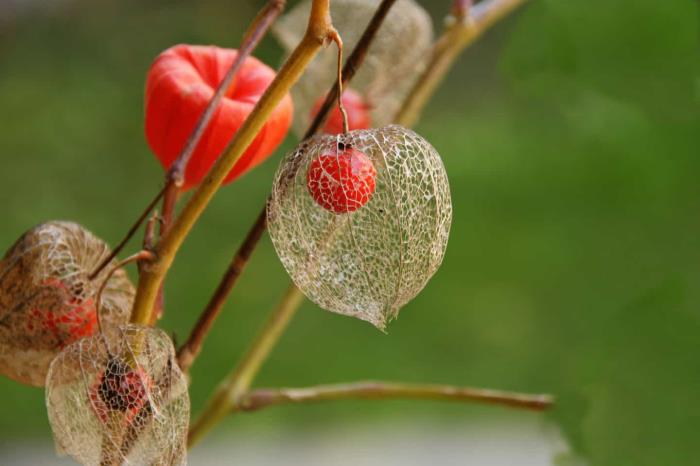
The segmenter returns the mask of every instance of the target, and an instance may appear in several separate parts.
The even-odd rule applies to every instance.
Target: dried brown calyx
[[[76,223],[59,221],[42,224],[26,232],[7,252],[0,262],[0,373],[20,382],[43,387],[49,363],[62,348],[77,340],[94,334],[98,327],[96,303],[98,289],[105,279],[109,266],[91,281],[88,276],[110,252],[106,243]],[[118,270],[108,280],[100,302],[101,319],[106,331],[128,321],[134,290],[124,270]]]

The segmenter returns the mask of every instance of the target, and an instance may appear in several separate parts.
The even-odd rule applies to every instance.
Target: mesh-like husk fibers
[[[108,266],[92,281],[87,277],[110,252],[108,245],[79,225],[71,222],[54,221],[40,225],[25,233],[8,251],[0,263],[0,373],[20,382],[43,387],[50,362],[63,347],[74,341],[97,331],[95,308],[96,294],[108,271],[116,262]],[[128,321],[134,294],[134,289],[124,270],[119,270],[110,279],[102,295],[101,306],[102,321],[106,331]]]
[[[362,95],[371,109],[372,127],[378,127],[390,124],[418,76],[425,66],[433,36],[432,23],[429,14],[413,0],[398,0],[389,12],[369,49],[364,62],[349,86]],[[310,123],[312,109],[315,102],[326,94],[337,78],[337,49],[331,45],[317,55],[291,92],[295,110],[293,128],[297,134],[302,135]],[[355,46],[379,4],[380,0],[332,0],[331,5],[331,14],[334,26],[342,36],[346,58]],[[306,30],[311,2],[307,0],[301,2],[287,14],[278,20],[273,29],[274,34],[289,54],[298,45]]]
[[[384,128],[352,131],[344,136],[320,135],[305,142],[285,156],[277,172],[268,209],[268,227],[274,246],[284,266],[294,282],[307,297],[324,309],[365,320],[383,329],[388,321],[396,317],[400,308],[418,294],[440,265],[447,245],[452,211],[448,180],[440,156],[428,142],[412,131],[393,125]],[[364,153],[376,168],[376,188],[369,202],[354,212],[337,214],[324,209],[315,202],[307,187],[307,173],[310,162],[322,154],[338,154],[345,147],[351,147]]]
[[[104,339],[100,334],[79,340],[64,349],[52,362],[47,376],[46,401],[50,423],[58,451],[69,454],[81,464],[90,466],[123,465],[177,466],[186,464],[186,442],[189,418],[189,399],[186,379],[176,363],[172,341],[162,330],[136,325],[126,325],[118,328],[116,337]]]

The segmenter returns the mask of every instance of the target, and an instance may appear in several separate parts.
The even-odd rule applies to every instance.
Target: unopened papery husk
[[[268,209],[268,229],[278,256],[294,282],[307,297],[324,309],[370,322],[381,329],[398,314],[399,310],[422,290],[442,262],[448,239],[452,213],[448,179],[440,156],[427,141],[412,131],[393,125],[382,128],[352,131],[339,136],[319,135],[303,143],[284,157],[277,172]],[[376,171],[375,188],[370,201],[352,213],[336,213],[325,209],[314,200],[307,185],[307,175],[311,162],[319,156],[336,156],[349,148],[361,152],[371,161]]]

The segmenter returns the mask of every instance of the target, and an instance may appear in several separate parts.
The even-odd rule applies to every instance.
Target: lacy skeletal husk
[[[178,466],[186,464],[186,447],[189,416],[189,400],[186,378],[177,365],[172,341],[162,330],[136,325],[126,325],[118,328],[112,337],[104,338],[100,335],[82,339],[65,348],[52,362],[47,376],[46,399],[49,418],[58,452],[71,455],[80,463],[87,466],[128,465]]]
[[[354,131],[338,136],[323,135],[310,139],[285,156],[277,172],[268,209],[268,225],[273,244],[284,266],[294,282],[307,297],[324,309],[365,320],[383,329],[388,321],[396,317],[400,308],[419,293],[441,264],[448,240],[452,211],[448,179],[440,156],[428,142],[412,131],[393,125],[384,128]],[[364,153],[372,162],[376,171],[376,186],[369,202],[354,212],[338,214],[325,209],[313,199],[307,186],[307,172],[311,161],[322,155],[341,153],[349,147]]]
[[[378,127],[390,124],[412,86],[417,77],[425,67],[433,37],[432,23],[429,14],[413,0],[398,0],[389,12],[368,51],[363,64],[353,79],[350,87],[361,94],[371,109],[372,126]],[[336,80],[337,51],[331,46],[318,54],[292,91],[295,110],[293,129],[299,135],[303,134],[310,122],[313,105],[318,99],[323,97]],[[380,0],[332,0],[331,5],[331,14],[334,26],[339,32],[343,40],[346,57],[357,43],[379,4]],[[301,2],[287,14],[280,18],[272,31],[289,54],[298,45],[306,30],[311,2],[307,0]]]
[[[54,356],[66,345],[79,338],[93,334],[98,329],[95,308],[96,294],[108,271],[116,262],[109,265],[93,281],[87,277],[110,252],[107,244],[76,223],[55,221],[40,225],[26,232],[7,252],[0,262],[0,373],[20,382],[43,387],[49,364]],[[101,304],[102,323],[107,331],[128,320],[134,294],[134,289],[124,270],[119,269],[110,279],[102,295]]]

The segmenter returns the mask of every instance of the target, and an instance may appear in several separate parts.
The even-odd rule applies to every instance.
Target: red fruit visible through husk
[[[120,412],[126,414],[126,422],[130,422],[148,400],[148,393],[152,383],[147,373],[140,367],[133,369],[124,361],[114,357],[108,361],[107,366],[98,379],[91,387],[89,395],[92,407],[98,417],[104,422],[108,421],[110,412]]]
[[[375,189],[376,181],[376,171],[372,163],[366,155],[361,152],[351,148],[347,148],[337,153],[323,153],[310,162],[307,174],[307,185],[309,192],[317,204],[327,210],[338,214],[353,212],[365,205],[370,199]]]
[[[68,346],[53,359],[46,380],[46,402],[49,420],[57,447],[82,465],[162,465],[183,466],[187,463],[185,449],[189,416],[189,401],[186,378],[177,365],[172,340],[161,330],[145,326],[124,325],[116,328],[111,337],[101,334],[82,339]]]
[[[19,382],[43,387],[49,364],[59,351],[74,342],[97,332],[96,300],[99,287],[105,281],[107,272],[116,264],[114,260],[92,280],[89,276],[111,252],[104,242],[76,223],[55,221],[45,223],[28,231],[11,247],[0,261],[0,373]],[[105,333],[110,333],[115,326],[128,321],[135,291],[124,270],[120,268],[109,278],[101,298],[101,320]]]
[[[49,288],[55,288],[64,294],[63,306],[57,310],[50,307],[35,307],[29,313],[26,325],[29,332],[45,332],[52,335],[58,343],[58,348],[62,348],[76,340],[94,334],[97,328],[97,318],[95,304],[93,297],[81,298],[73,295],[64,282],[55,278],[49,278],[43,282],[42,286]]]

